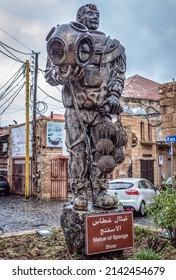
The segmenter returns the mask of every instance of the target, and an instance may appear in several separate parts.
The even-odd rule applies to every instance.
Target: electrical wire
[[[8,50],[5,46],[0,43],[0,46],[14,58],[12,59],[15,59],[17,61],[22,62],[18,57]],[[23,61],[23,63],[24,63],[24,62]]]
[[[45,92],[45,91],[38,86],[37,86],[43,93],[54,100],[59,102],[62,103],[62,101],[53,97]]]
[[[0,45],[5,46],[12,50],[21,54],[28,55],[32,55],[32,53],[26,53],[15,49],[9,46],[1,41],[0,40]]]
[[[48,109],[48,104],[42,101],[38,101],[40,102],[37,102],[37,105],[36,109],[37,113],[41,115],[41,114],[45,113]],[[42,104],[43,108],[41,109],[40,107]]]
[[[18,88],[15,92],[14,90],[14,92],[1,106],[1,107],[5,105],[17,92],[21,92],[20,91],[23,87],[25,83],[24,83],[19,87]]]
[[[14,86],[9,88],[10,89],[5,91],[3,96],[1,98],[0,96],[0,100],[5,99],[3,98],[7,98],[8,95],[12,93],[14,89],[18,86],[19,88],[20,83],[24,80],[23,76],[20,81],[19,80],[18,84],[14,84]]]
[[[10,51],[8,50],[10,49],[14,51],[16,51],[16,50],[7,45],[0,41],[0,46],[10,54],[16,58],[18,58]]]
[[[32,51],[32,49],[31,49],[19,41],[14,37],[6,31],[4,29],[0,28],[0,30],[4,32],[6,34],[12,38],[17,42],[29,50]]]
[[[24,79],[22,78],[19,82],[18,79],[19,81],[19,79],[23,73],[22,71],[21,73],[22,67],[9,79],[9,80],[5,85],[6,85],[11,81],[11,83],[7,86],[7,88],[3,90],[3,91],[0,95],[0,100],[1,100],[5,97],[10,93],[11,93],[11,91],[9,92],[7,91],[14,89],[14,87],[18,86],[15,84],[18,80],[18,82],[19,83]],[[3,87],[5,86],[1,87],[1,90]],[[11,80],[13,78],[12,82]],[[11,87],[14,86],[13,88]]]
[[[15,59],[15,58],[8,55],[2,51],[0,49],[0,52],[11,59],[21,63],[25,63],[19,59]]]
[[[25,82],[22,86],[22,87],[19,88],[17,93],[16,94],[13,98],[12,100],[0,114],[1,116],[3,114],[12,103],[18,95],[20,91],[21,91],[25,84]]]
[[[4,109],[0,114],[1,115],[9,108],[24,86],[25,83],[19,86],[23,79],[20,79],[21,75],[22,75],[21,71],[23,68],[23,74],[24,72],[24,68],[25,62],[18,58],[13,52],[16,52],[24,55],[28,55],[32,56],[34,52],[27,46],[24,44],[20,42],[6,31],[4,29],[0,28],[1,32],[2,31],[12,38],[20,44],[32,52],[32,53],[22,52],[9,46],[1,41],[0,42],[0,47],[4,49],[0,51],[1,53],[6,56],[10,59],[14,60],[17,62],[23,63],[22,67],[2,86],[1,86],[0,90],[4,90],[0,93],[0,100],[4,99],[8,97],[8,98],[1,106],[7,105]],[[37,101],[37,107],[36,109],[39,114],[46,112],[48,108],[48,104],[43,101],[39,101],[38,103]],[[41,87],[37,86],[46,96],[62,104],[62,101],[46,93]],[[9,98],[9,94],[14,90],[16,86],[18,86],[18,88]],[[37,69],[42,72],[43,75],[46,72],[39,68]],[[56,87],[55,88],[61,92],[61,88]],[[46,59],[42,57],[45,61]],[[32,74],[32,68],[31,70],[30,68],[31,72]],[[31,82],[32,84],[32,79]]]
[[[13,80],[13,77],[19,73],[22,69],[24,65],[20,67],[12,76],[0,89],[0,90],[4,87],[9,83],[12,78]]]
[[[39,68],[38,70],[43,74],[43,77],[45,75],[45,71]],[[56,89],[60,92],[61,92],[61,89],[57,86],[55,86]]]

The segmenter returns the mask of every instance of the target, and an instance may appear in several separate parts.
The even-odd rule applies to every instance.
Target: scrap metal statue
[[[117,207],[117,198],[107,193],[108,185],[107,174],[113,171],[116,165],[124,161],[123,146],[127,144],[127,136],[121,125],[120,116],[122,109],[119,101],[124,85],[126,66],[126,61],[125,50],[118,40],[107,37],[104,33],[97,30],[99,25],[99,12],[94,4],[88,4],[79,8],[75,22],[73,21],[68,24],[59,25],[51,30],[46,38],[47,42],[47,52],[48,56],[45,74],[46,81],[52,86],[63,85],[62,92],[63,103],[66,109],[65,114],[66,144],[69,154],[69,172],[70,184],[73,195],[72,203],[76,210],[87,210],[88,204],[87,192],[90,188],[92,192],[92,202],[93,206],[100,207],[104,209],[109,209]],[[115,123],[112,122],[112,115],[116,115],[118,121]]]

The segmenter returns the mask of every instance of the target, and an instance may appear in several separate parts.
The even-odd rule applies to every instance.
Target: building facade
[[[26,128],[25,124],[18,125],[11,127],[9,132],[8,153],[8,158],[7,162],[8,168],[8,172],[7,176],[10,184],[12,193],[20,195],[25,195],[26,191],[26,176],[25,172],[27,163],[29,166],[29,196],[34,195],[41,199],[62,198],[66,198],[68,194],[68,159],[65,147],[64,124],[64,116],[56,114],[52,117],[40,117],[36,123],[36,139],[32,139],[32,124],[30,124],[29,136],[29,161],[26,163],[26,137],[25,139]],[[33,142],[35,140],[35,149],[36,155],[33,154]]]
[[[161,124],[161,128],[163,137],[165,138],[168,136],[175,136],[176,138],[176,82],[173,80],[172,82],[161,84],[159,87],[160,104]],[[165,172],[167,173],[168,171],[169,176],[166,177],[169,177],[175,175],[176,175],[176,158],[175,160],[176,152],[176,143],[172,143],[172,152],[171,149],[171,142],[170,144],[166,144],[169,150],[169,154],[167,154],[166,162],[168,162],[168,164],[167,168]]]

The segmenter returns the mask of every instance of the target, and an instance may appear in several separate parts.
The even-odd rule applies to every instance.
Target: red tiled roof
[[[64,115],[62,114],[53,114],[53,119],[57,119],[65,121],[64,120]],[[50,117],[52,116],[47,116]]]
[[[52,117],[51,115],[47,116],[42,115],[37,117],[37,119],[43,119],[41,118],[48,119],[57,119],[61,121],[62,121],[66,120],[64,119],[64,115],[62,114],[52,114]]]
[[[153,81],[149,79],[142,77],[138,75],[133,75],[135,76],[130,77],[125,80],[125,86],[122,94],[122,98],[125,97],[141,99],[158,100],[159,100],[159,94],[158,89],[159,83]]]

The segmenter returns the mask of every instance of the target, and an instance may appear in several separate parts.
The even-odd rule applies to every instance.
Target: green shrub
[[[135,225],[134,232],[136,237],[141,237],[139,238],[143,237],[146,237],[152,234],[152,232],[150,228],[151,227],[146,227],[138,225],[136,227]]]
[[[163,239],[160,234],[153,234],[149,235],[147,239],[148,247],[148,248],[157,253],[164,249],[166,246],[168,242],[168,240]]]
[[[167,232],[169,237],[170,238],[173,245],[176,246],[176,210],[175,212],[176,206],[176,190],[172,190],[171,188],[166,188],[166,190],[161,192],[160,193],[160,194],[155,197],[151,204],[146,206],[146,211],[149,218],[152,219],[155,225],[156,226]]]
[[[138,251],[134,254],[134,255],[132,259],[135,260],[161,260],[162,258],[159,254],[150,249],[143,249]]]

